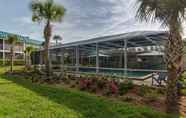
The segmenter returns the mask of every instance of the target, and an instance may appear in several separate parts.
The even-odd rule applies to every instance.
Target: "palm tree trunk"
[[[167,111],[168,113],[172,113],[177,112],[178,104],[177,105],[178,100],[178,96],[177,91],[178,93],[177,86],[177,81],[178,81],[181,68],[182,59],[183,55],[183,43],[182,38],[180,32],[180,23],[175,19],[173,17],[169,27],[170,31],[169,38],[167,46],[166,58],[168,74],[167,91],[166,101],[167,107]]]
[[[13,72],[14,59],[14,53],[13,46],[11,46],[11,61],[10,59],[11,63],[11,65],[10,68],[11,66],[10,71]]]
[[[28,67],[31,68],[31,57],[29,53],[28,56]]]
[[[47,21],[47,23],[44,30],[45,44],[45,49],[44,54],[45,56],[44,61],[45,59],[45,64],[47,76],[50,76],[51,72],[50,62],[49,57],[49,48],[50,44],[51,32],[51,28],[50,21]]]
[[[177,70],[173,68],[174,69],[168,69],[168,74],[167,89],[166,103],[167,105],[167,112],[170,113],[176,112],[178,107],[177,105],[178,105],[177,103],[178,99],[177,92],[177,88],[176,84],[178,79],[177,76]]]
[[[24,58],[25,64],[25,68],[27,68],[27,55],[25,51]]]

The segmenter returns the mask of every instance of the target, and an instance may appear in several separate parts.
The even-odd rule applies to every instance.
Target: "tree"
[[[17,36],[18,35],[9,35],[8,38],[8,42],[10,45],[10,59],[11,65],[10,63],[11,67],[10,65],[10,71],[13,72],[14,60],[14,56],[15,56],[14,52],[14,48],[16,44],[19,40]]]
[[[45,40],[44,51],[45,49],[44,54],[45,58],[44,58],[46,69],[47,75],[49,76],[51,71],[50,70],[49,52],[49,50],[50,42],[52,34],[52,29],[51,22],[61,22],[64,16],[65,12],[65,8],[63,6],[56,3],[55,4],[53,0],[38,1],[40,0],[33,0],[31,3],[31,7],[32,13],[33,11],[32,18],[33,22],[44,22],[46,24],[44,28],[44,36]]]
[[[183,49],[184,45],[181,34],[182,32],[182,22],[185,18],[185,14],[186,2],[185,0],[138,0],[139,6],[139,8],[137,12],[137,17],[142,20],[148,21],[149,20],[154,21],[156,20],[162,23],[162,25],[168,27],[169,31],[168,42],[166,46],[166,58],[168,74],[167,91],[166,100],[167,108],[167,112],[175,112],[175,109],[177,105],[177,88],[176,84],[179,77],[178,73],[179,73],[181,67],[183,54]]]
[[[58,35],[56,35],[53,37],[54,38],[52,39],[56,41],[56,45],[58,45],[59,42],[57,41],[62,41],[62,37]]]
[[[26,57],[25,55],[25,62],[26,60],[25,64],[26,68],[30,68],[31,66],[31,54],[34,50],[35,49],[31,46],[27,46],[29,47],[26,47],[25,52]]]

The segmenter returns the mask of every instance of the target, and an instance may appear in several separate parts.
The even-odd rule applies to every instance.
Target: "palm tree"
[[[31,4],[31,9],[33,13],[32,18],[33,22],[39,22],[39,23],[43,21],[45,23],[46,23],[43,34],[44,32],[45,43],[44,47],[45,51],[44,53],[45,59],[44,57],[45,61],[46,70],[48,77],[50,74],[50,67],[49,54],[49,50],[50,42],[52,34],[52,29],[51,22],[61,22],[65,13],[65,8],[61,5],[54,3],[54,1],[52,0],[38,1],[40,0],[33,0]]]
[[[167,112],[174,112],[175,109],[177,105],[177,88],[176,84],[179,77],[178,73],[180,70],[182,61],[183,53],[183,47],[184,47],[181,34],[182,32],[182,22],[185,18],[185,14],[186,2],[185,0],[138,0],[139,6],[139,8],[137,12],[137,17],[142,20],[146,20],[144,21],[150,20],[154,21],[156,20],[161,22],[163,26],[165,26],[169,28],[169,33],[168,42],[166,46],[166,59],[168,74],[167,91],[166,100],[167,108]]]
[[[15,35],[9,35],[8,38],[8,42],[10,45],[10,59],[11,57],[10,61],[11,59],[10,63],[11,61],[10,71],[13,72],[14,60],[14,49],[15,45],[18,41],[19,40],[17,36]]]
[[[62,41],[62,37],[58,35],[56,35],[53,37],[53,41],[54,39],[56,41],[56,45],[58,45],[58,41]]]
[[[26,68],[30,68],[31,66],[31,54],[34,50],[35,49],[31,46],[27,46],[29,47],[26,47],[25,52],[26,57],[25,55],[26,60],[25,58],[26,63],[25,61],[26,66],[25,64]]]

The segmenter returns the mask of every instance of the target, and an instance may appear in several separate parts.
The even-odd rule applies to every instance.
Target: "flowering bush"
[[[117,94],[118,92],[118,86],[116,82],[112,81],[110,86],[111,88],[112,95],[113,94]]]
[[[87,90],[91,92],[96,92],[97,90],[102,91],[104,95],[109,95],[113,94],[115,95],[119,94],[122,95],[128,92],[129,89],[132,89],[133,85],[132,81],[128,81],[128,80],[121,83],[117,81],[112,79],[113,80],[109,80],[102,76],[97,77],[95,76],[90,76],[92,77],[86,76],[84,77],[82,77],[79,81],[79,88],[82,90]]]
[[[79,86],[81,90],[83,90],[87,89],[88,85],[88,83],[87,79],[81,79],[79,83]]]

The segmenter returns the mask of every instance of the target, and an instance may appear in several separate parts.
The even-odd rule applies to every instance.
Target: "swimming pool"
[[[103,68],[99,68],[99,74],[110,75],[114,76],[123,77],[125,76],[125,70],[123,69],[110,69],[106,68],[108,69]],[[152,73],[152,71],[148,71],[134,70],[136,71],[132,70],[128,70],[127,73],[126,71],[127,77],[132,78],[136,77],[137,78],[141,78],[146,76]],[[92,68],[80,67],[79,70],[79,72],[88,73],[96,73],[96,68]]]

